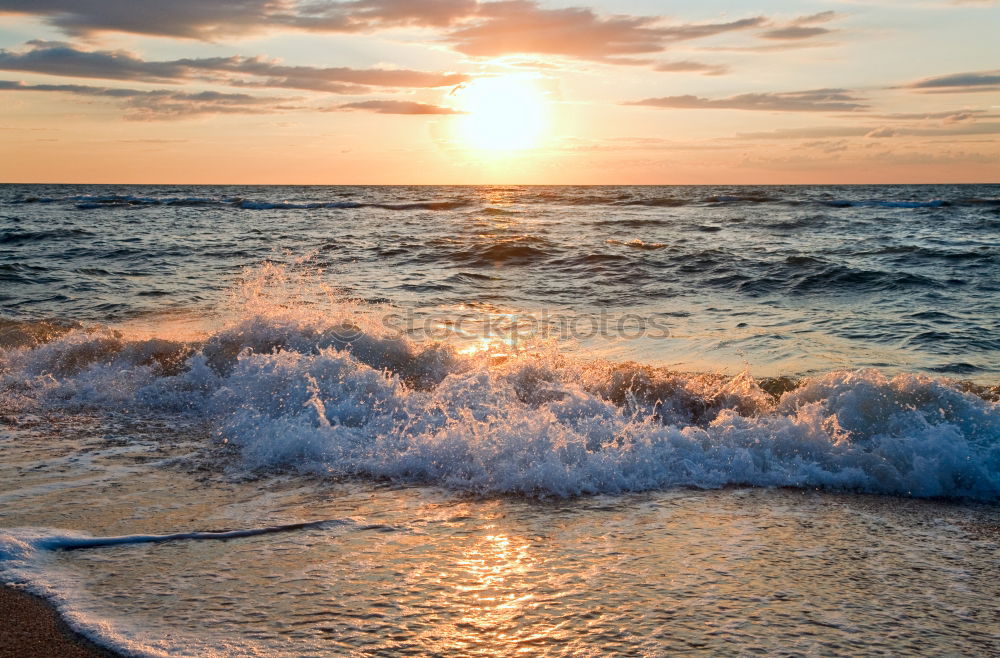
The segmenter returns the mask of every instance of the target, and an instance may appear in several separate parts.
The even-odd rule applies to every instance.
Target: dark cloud
[[[512,54],[545,54],[633,64],[649,62],[645,60],[614,59],[661,52],[671,43],[702,38],[726,32],[760,26],[766,22],[762,17],[749,18],[725,23],[666,25],[657,17],[614,16],[603,17],[586,8],[543,9],[530,0],[507,0],[481,4],[477,19],[473,24],[453,30],[446,37],[456,50],[472,56],[496,56]]]
[[[903,86],[903,88],[936,93],[958,93],[995,91],[1000,90],[1000,69],[983,71],[962,73],[926,78]]]
[[[174,62],[147,62],[126,51],[81,51],[67,43],[39,41],[27,42],[27,48],[20,51],[0,49],[0,70],[29,72],[72,77],[168,82],[187,76],[187,68]]]
[[[475,12],[477,0],[357,0],[342,2],[328,0],[0,0],[0,13],[15,13],[41,16],[49,23],[68,34],[79,35],[108,31],[211,40],[222,37],[284,27],[316,31],[357,32],[406,25],[443,27]]]
[[[838,18],[838,14],[832,11],[827,11],[819,13],[800,17],[781,27],[767,31],[759,35],[761,38],[773,40],[797,40],[806,39],[831,33],[833,30],[823,27],[818,27],[817,24],[825,23]]]
[[[213,91],[187,92],[172,90],[141,90],[122,88],[112,88],[67,84],[27,84],[16,81],[0,80],[0,92],[20,91],[61,93],[118,100],[125,111],[125,119],[147,121],[186,118],[199,115],[220,114],[259,114],[298,109],[286,103],[292,99],[272,97],[262,97],[239,93],[226,93]]]
[[[251,86],[276,87],[344,93],[356,93],[356,89],[345,90],[344,84],[383,87],[412,88],[427,88],[455,86],[470,79],[466,75],[450,73],[435,73],[401,69],[356,69],[345,67],[332,67],[288,66],[260,58],[231,57],[222,59],[180,60],[181,63],[193,69],[251,75],[264,79],[253,83],[242,83]]]
[[[356,102],[341,105],[336,109],[347,110],[362,110],[382,114],[411,115],[441,115],[462,114],[458,111],[447,107],[410,101],[386,100],[374,100],[370,101]]]
[[[613,60],[621,64],[649,64],[648,60],[629,59],[634,56],[662,52],[672,43],[704,38],[732,31],[767,26],[767,19],[758,16],[727,22],[670,25],[659,16],[601,15],[586,7],[543,8],[537,0],[501,0],[483,3],[474,0],[149,0],[0,0],[0,13],[35,15],[71,35],[85,35],[106,31],[209,40],[267,30],[288,29],[328,32],[359,33],[404,26],[430,28],[444,31],[444,41],[462,53],[475,56],[493,56],[513,54],[545,54],[596,60]]]
[[[26,49],[18,51],[0,49],[0,70],[31,72],[72,77],[178,83],[197,77],[209,77],[215,82],[237,86],[287,88],[346,94],[366,93],[372,87],[416,88],[453,86],[468,80],[467,75],[386,69],[355,69],[344,67],[287,66],[271,60],[235,56],[227,57],[183,59],[168,61],[146,61],[126,51],[84,51],[66,43],[34,41],[28,43]]]
[[[789,26],[782,28],[768,31],[761,34],[761,38],[777,40],[788,40],[805,39],[830,33],[831,30],[819,27],[795,26]]]
[[[473,55],[494,55],[520,53],[555,54],[592,59],[661,51],[671,42],[701,38],[732,30],[763,26],[764,18],[752,18],[726,23],[666,26],[658,17],[613,16],[601,17],[588,8],[543,9],[533,0],[503,0],[489,3],[472,0],[149,0],[0,0],[0,13],[36,15],[70,35],[81,35],[109,31],[210,40],[228,36],[282,28],[331,32],[364,32],[403,26],[451,29],[448,39],[459,51]]]
[[[278,13],[276,17],[287,26],[316,31],[335,31],[356,32],[406,26],[443,28],[450,26],[476,13],[479,6],[478,0],[360,0],[335,2],[328,0],[298,1],[292,10],[284,13]]]
[[[100,31],[115,31],[166,36],[196,38],[209,38],[251,31],[261,25],[263,20],[286,4],[278,0],[171,0],[167,2],[160,0],[0,0],[0,12],[27,14],[39,16],[68,34],[79,35]]]
[[[750,93],[722,99],[708,99],[690,95],[650,98],[629,103],[633,105],[677,109],[721,109],[786,112],[816,112],[851,111],[866,108],[865,100],[844,89],[818,89],[805,91],[790,92]]]
[[[655,65],[654,70],[660,72],[685,72],[700,73],[704,75],[712,76],[723,75],[729,71],[728,67],[724,66],[684,60],[686,61],[661,62]]]
[[[900,135],[899,129],[887,126],[883,126],[872,130],[865,134],[865,138],[885,138],[896,137]]]
[[[667,42],[673,42],[700,39],[728,32],[748,29],[761,26],[767,22],[766,18],[759,16],[723,23],[695,24],[686,24],[677,26],[660,28],[664,37]]]

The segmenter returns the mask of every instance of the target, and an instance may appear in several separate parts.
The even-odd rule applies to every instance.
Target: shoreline
[[[62,658],[119,658],[119,654],[98,646],[88,639],[72,630],[49,602],[42,598],[0,582],[0,618],[4,619],[0,627],[0,658],[30,655],[35,656],[58,656]]]

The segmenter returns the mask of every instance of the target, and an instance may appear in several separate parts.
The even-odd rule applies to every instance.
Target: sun
[[[462,113],[458,120],[459,134],[464,142],[478,149],[511,151],[528,149],[538,145],[547,127],[548,102],[544,91],[535,79],[524,76],[508,76],[479,78],[458,87],[452,92],[452,101],[455,108]]]

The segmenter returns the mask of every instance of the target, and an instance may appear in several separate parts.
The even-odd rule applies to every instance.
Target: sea
[[[122,656],[226,656],[1000,655],[1000,200],[1000,185],[728,186],[181,186],[0,184],[0,580],[49,599],[72,628]]]

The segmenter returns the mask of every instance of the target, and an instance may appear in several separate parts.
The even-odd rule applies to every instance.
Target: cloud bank
[[[353,102],[340,105],[338,109],[345,110],[360,110],[383,114],[408,115],[443,115],[462,114],[462,112],[446,107],[417,102],[392,100],[371,100],[373,101]]]
[[[845,89],[818,89],[805,91],[787,92],[750,93],[719,99],[710,99],[689,95],[671,96],[645,99],[626,103],[630,105],[675,109],[719,109],[782,112],[818,112],[853,111],[867,108],[866,100]]]
[[[354,0],[337,2],[330,0],[139,0],[0,0],[0,12],[37,16],[70,36],[87,36],[106,31],[207,40],[285,29],[338,33],[363,33],[402,27],[434,29],[441,33],[441,40],[462,54],[487,57],[518,54],[539,54],[624,63],[649,63],[628,58],[662,52],[674,43],[705,38],[729,32],[767,26],[768,20],[762,16],[712,23],[669,24],[660,16],[600,15],[587,7],[545,8],[534,0],[501,0],[490,2],[471,0]]]
[[[194,58],[165,61],[147,61],[128,51],[84,51],[70,44],[58,42],[31,41],[20,51],[0,49],[0,70],[27,72],[61,76],[176,84],[196,79],[208,79],[212,82],[246,87],[285,88],[345,94],[367,93],[370,87],[427,88],[454,86],[468,80],[468,76],[452,73],[437,73],[400,69],[357,69],[346,67],[289,66],[259,57],[230,57]]]
[[[119,101],[124,110],[126,119],[140,121],[167,120],[214,114],[264,114],[301,108],[287,104],[294,99],[274,97],[262,97],[239,93],[225,93],[213,91],[187,92],[172,90],[140,90],[124,88],[112,88],[67,84],[26,84],[18,81],[0,80],[0,91],[65,93],[80,96],[104,98]]]
[[[933,93],[963,93],[996,91],[1000,90],[1000,69],[983,71],[952,74],[927,78],[905,85],[904,88]]]

